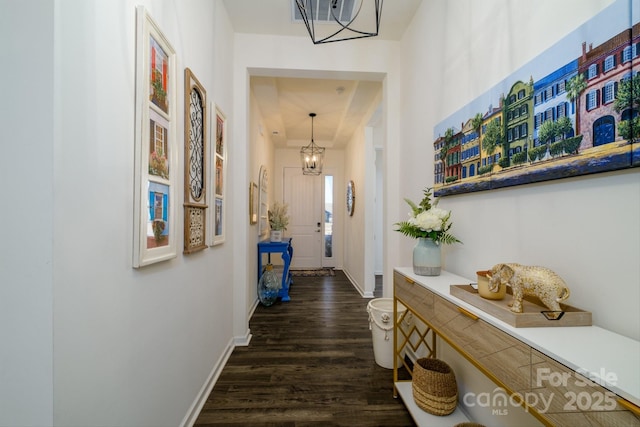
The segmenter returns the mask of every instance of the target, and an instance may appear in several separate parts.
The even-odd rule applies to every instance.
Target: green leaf
[[[408,221],[403,221],[393,224],[398,228],[394,229],[406,236],[413,238],[431,238],[434,242],[444,244],[463,243],[447,231],[452,227],[452,223],[449,223],[451,212],[447,216],[442,222],[441,226],[442,230],[438,231],[426,231],[413,224]],[[431,202],[432,188],[428,187],[422,191],[424,196],[418,205],[407,198],[404,199],[411,208],[413,217],[434,207],[436,207],[439,201],[438,198]]]

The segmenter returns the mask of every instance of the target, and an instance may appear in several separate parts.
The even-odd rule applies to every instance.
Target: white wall
[[[190,67],[216,103],[228,114],[232,112],[230,53],[234,42],[221,1],[197,0],[177,3],[169,0],[125,1],[67,0],[17,7],[18,2],[2,2],[2,27],[12,33],[1,40],[14,40],[4,81],[11,87],[6,105],[12,105],[11,126],[17,132],[8,138],[2,169],[4,205],[2,221],[5,227],[2,261],[2,364],[0,386],[0,425],[77,425],[88,426],[179,425],[193,411],[196,401],[232,344],[232,330],[234,273],[230,267],[234,240],[229,234],[226,244],[184,257],[180,251],[176,259],[138,269],[132,269],[135,59],[135,6],[143,3],[177,51],[177,86],[182,94],[184,67]],[[177,143],[179,184],[183,173],[183,99],[178,95]],[[182,184],[176,192],[176,224],[182,224]],[[233,156],[233,133],[229,133],[229,155]],[[183,235],[181,226],[176,235],[181,250]],[[227,227],[233,227],[233,215],[227,216]],[[230,183],[228,203],[235,198]]]
[[[325,156],[323,167],[323,173],[333,175],[334,179],[334,202],[333,206],[334,212],[342,212],[346,211],[345,203],[346,193],[346,183],[344,189],[338,184],[344,181],[345,155],[344,150],[332,149],[326,149]],[[300,148],[280,148],[275,150],[273,183],[274,187],[273,193],[274,197],[272,200],[283,200],[284,182],[284,168],[291,167],[300,167]],[[343,269],[343,258],[344,222],[345,220],[343,216],[334,214],[333,233],[333,256],[336,262],[335,268]],[[294,250],[293,267],[295,267],[295,241],[294,244]]]
[[[560,274],[572,289],[570,304],[592,312],[594,324],[638,340],[640,336],[640,316],[637,305],[640,300],[640,220],[640,170],[634,169],[441,198],[440,206],[452,210],[453,232],[465,244],[445,247],[445,269],[473,279],[477,270],[489,268],[496,263],[508,261],[547,266]],[[402,135],[397,144],[388,144],[386,154],[395,149],[400,166],[397,192],[386,191],[387,202],[400,210],[403,219],[408,211],[404,196],[419,201],[422,189],[433,184],[433,127],[438,123],[530,60],[611,3],[603,0],[529,1],[497,0],[479,2],[471,0],[436,0],[423,2],[403,40],[401,122]],[[439,355],[452,365],[464,391],[478,392],[491,390],[491,385],[455,352],[442,345]],[[494,417],[483,408],[473,408],[473,418],[488,425],[535,425],[535,420],[514,409],[508,416]],[[415,242],[403,236],[396,245],[398,257],[387,256],[386,261],[399,265],[411,265],[411,249]],[[387,220],[389,230],[399,216]]]
[[[572,289],[571,304],[593,312],[593,323],[640,340],[640,318],[636,307],[640,297],[640,272],[637,261],[640,256],[640,174],[635,170],[607,173],[442,198],[440,206],[453,210],[453,232],[465,243],[445,248],[446,268],[465,277],[475,277],[475,271],[488,268],[496,263],[508,261],[547,266],[560,274]],[[401,153],[401,193],[389,202],[407,206],[401,197],[420,198],[422,188],[433,183],[433,162],[432,129],[434,125],[549,47],[554,41],[570,32],[612,1],[580,0],[559,2],[548,0],[536,2],[497,0],[485,2],[438,0],[423,3],[405,37],[403,47],[403,97]],[[403,237],[400,247],[404,264],[408,266],[413,242]],[[537,23],[545,21],[545,29],[541,32]]]
[[[365,128],[360,128],[352,137],[345,150],[345,177],[344,182],[335,184],[346,195],[347,184],[351,179],[354,183],[355,193],[354,211],[352,216],[345,214],[344,239],[344,270],[361,294],[366,294],[367,290],[365,272],[365,254],[366,250],[365,239],[365,219],[367,215],[373,219],[372,211],[367,212],[366,203],[367,187],[371,187],[371,183],[367,183],[365,169],[366,163],[366,145]]]
[[[370,106],[358,131],[354,133],[345,150],[345,178],[342,188],[346,189],[347,183],[353,179],[355,188],[354,211],[352,216],[345,215],[344,271],[363,296],[370,298],[374,296],[376,267],[376,262],[378,255],[382,259],[382,244],[378,244],[382,236],[381,230],[376,230],[376,226],[382,227],[383,199],[376,200],[377,196],[382,196],[382,182],[378,183],[377,178],[383,179],[376,156],[376,147],[384,144],[384,129],[376,111],[380,104],[376,102]],[[377,98],[382,99],[381,91]],[[379,271],[383,269],[381,264]]]
[[[247,120],[249,137],[246,143],[249,155],[247,157],[249,168],[247,174],[250,180],[249,184],[257,183],[259,192],[259,175],[261,166],[266,167],[268,180],[268,196],[271,203],[274,199],[275,187],[274,182],[277,178],[274,167],[274,149],[271,137],[265,128],[262,114],[252,93],[250,93],[250,112]],[[258,231],[258,223],[249,227],[247,239],[246,261],[247,265],[242,267],[247,269],[248,281],[246,307],[247,313],[251,313],[258,302],[257,289],[258,276],[257,265],[257,244],[259,240]],[[250,197],[247,193],[246,200]]]
[[[366,209],[364,205],[366,200],[365,193],[366,184],[365,177],[365,137],[364,127],[352,138],[345,150],[328,148],[326,152],[323,172],[334,175],[334,212],[339,212],[334,217],[333,232],[334,238],[334,251],[333,255],[336,261],[336,268],[344,270],[355,287],[363,294],[367,292],[373,293],[373,277],[369,282],[369,289],[365,285],[364,268],[365,260],[364,241]],[[273,172],[270,178],[274,186],[272,200],[282,200],[283,190],[283,172],[285,167],[300,167],[299,149],[285,148],[277,148],[275,152]],[[349,180],[354,180],[356,192],[356,207],[351,217],[346,214],[346,188]]]
[[[389,115],[393,118],[385,127],[385,139],[398,140],[397,101],[399,92],[398,53],[399,42],[392,42],[380,40],[358,40],[351,43],[334,43],[327,45],[313,45],[307,37],[286,37],[237,33],[235,37],[235,76],[257,75],[326,78],[350,78],[374,81],[382,81],[384,86],[391,89],[394,93],[387,104],[391,107]],[[235,79],[234,84],[234,97],[237,102],[235,109],[237,121],[235,130],[238,140],[249,140],[249,87],[248,80]],[[299,159],[299,150],[276,150],[273,176],[285,166],[298,165]],[[334,206],[335,212],[344,211],[344,200],[347,182],[336,176],[334,185],[337,189],[336,200],[343,204]],[[328,149],[326,167],[333,167],[331,156],[336,154],[334,150]],[[274,196],[283,197],[276,181]],[[338,264],[342,261],[341,255],[335,253]],[[362,246],[355,249],[362,252]],[[244,179],[238,174],[238,180]],[[367,54],[376,51],[375,55]],[[335,242],[334,247],[340,244]]]
[[[0,144],[2,148],[0,159],[0,223],[2,227],[2,244],[0,248],[0,426],[17,425],[51,425],[53,416],[53,331],[52,327],[53,299],[53,185],[54,152],[53,147],[54,120],[53,103],[54,34],[53,3],[47,0],[24,2],[0,0],[0,62],[2,66],[1,91],[3,95],[3,105],[0,117]]]
[[[6,155],[1,159],[2,199],[10,208],[0,213],[5,229],[1,275],[0,425],[178,425],[190,415],[231,347],[248,339],[248,316],[255,294],[255,254],[254,228],[247,224],[248,186],[261,162],[272,163],[267,152],[251,153],[258,143],[249,92],[249,74],[269,71],[311,76],[362,75],[383,82],[385,266],[385,296],[390,296],[393,267],[409,264],[413,242],[392,230],[392,224],[407,215],[403,197],[418,198],[422,189],[433,182],[432,128],[436,123],[523,64],[611,2],[602,0],[529,1],[523,0],[432,0],[423,2],[402,44],[373,39],[311,47],[309,39],[233,34],[221,1],[124,0],[117,2],[90,0],[41,1],[36,8],[1,0],[2,53],[13,66],[5,69],[4,93],[9,95],[2,140]],[[446,248],[446,268],[465,276],[504,259],[546,265],[558,271],[572,285],[574,305],[593,311],[595,323],[639,340],[638,314],[640,181],[632,170],[444,198],[441,206],[453,209],[454,232],[466,243]],[[138,270],[132,269],[133,156],[135,72],[135,5],[144,4],[177,51],[179,89],[184,67],[189,66],[228,118],[227,237],[225,244]],[[535,215],[541,233],[521,233]],[[573,222],[557,222],[558,211],[573,218]],[[604,232],[594,229],[613,215]],[[337,196],[344,212],[343,188]],[[178,120],[177,136],[182,134],[183,124]],[[4,46],[8,40],[19,40],[19,44]]]
[[[375,203],[375,221],[374,225],[375,247],[375,256],[374,273],[377,275],[382,275],[383,271],[383,237],[386,228],[383,219],[384,196],[383,187],[384,172],[383,168],[384,154],[383,150],[376,150],[376,158],[375,162],[376,166],[375,187],[376,188]]]

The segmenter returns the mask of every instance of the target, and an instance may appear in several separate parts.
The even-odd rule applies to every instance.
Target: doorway
[[[288,204],[290,220],[287,233],[293,240],[294,250],[293,267],[298,268],[312,268],[331,267],[335,266],[333,248],[333,219],[333,175],[327,174],[316,176],[304,175],[300,167],[284,167],[283,201]]]

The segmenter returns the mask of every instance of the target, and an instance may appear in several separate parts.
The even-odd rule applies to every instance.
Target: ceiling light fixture
[[[362,38],[377,36],[379,31],[383,0],[295,0],[300,16],[294,12],[295,18],[303,20],[314,44],[318,44]],[[370,22],[368,31],[355,28],[356,21],[363,9],[366,2],[365,11],[361,20],[357,22],[358,26],[365,18],[375,22]],[[323,22],[318,27],[318,34],[314,22]]]
[[[302,165],[303,175],[320,175],[322,172],[325,148],[315,144],[313,136],[313,122],[316,115],[315,113],[309,113],[312,122],[311,133],[311,140],[310,144],[300,149],[300,154]]]

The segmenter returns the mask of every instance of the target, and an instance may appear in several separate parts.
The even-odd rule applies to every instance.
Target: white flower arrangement
[[[429,238],[438,244],[442,243],[449,244],[460,242],[457,238],[448,232],[452,225],[450,221],[451,212],[437,207],[438,199],[431,203],[431,188],[428,188],[423,191],[424,197],[421,202],[417,205],[410,200],[405,198],[405,201],[409,204],[412,209],[409,220],[394,224],[399,227],[396,230],[407,236],[415,238]]]

